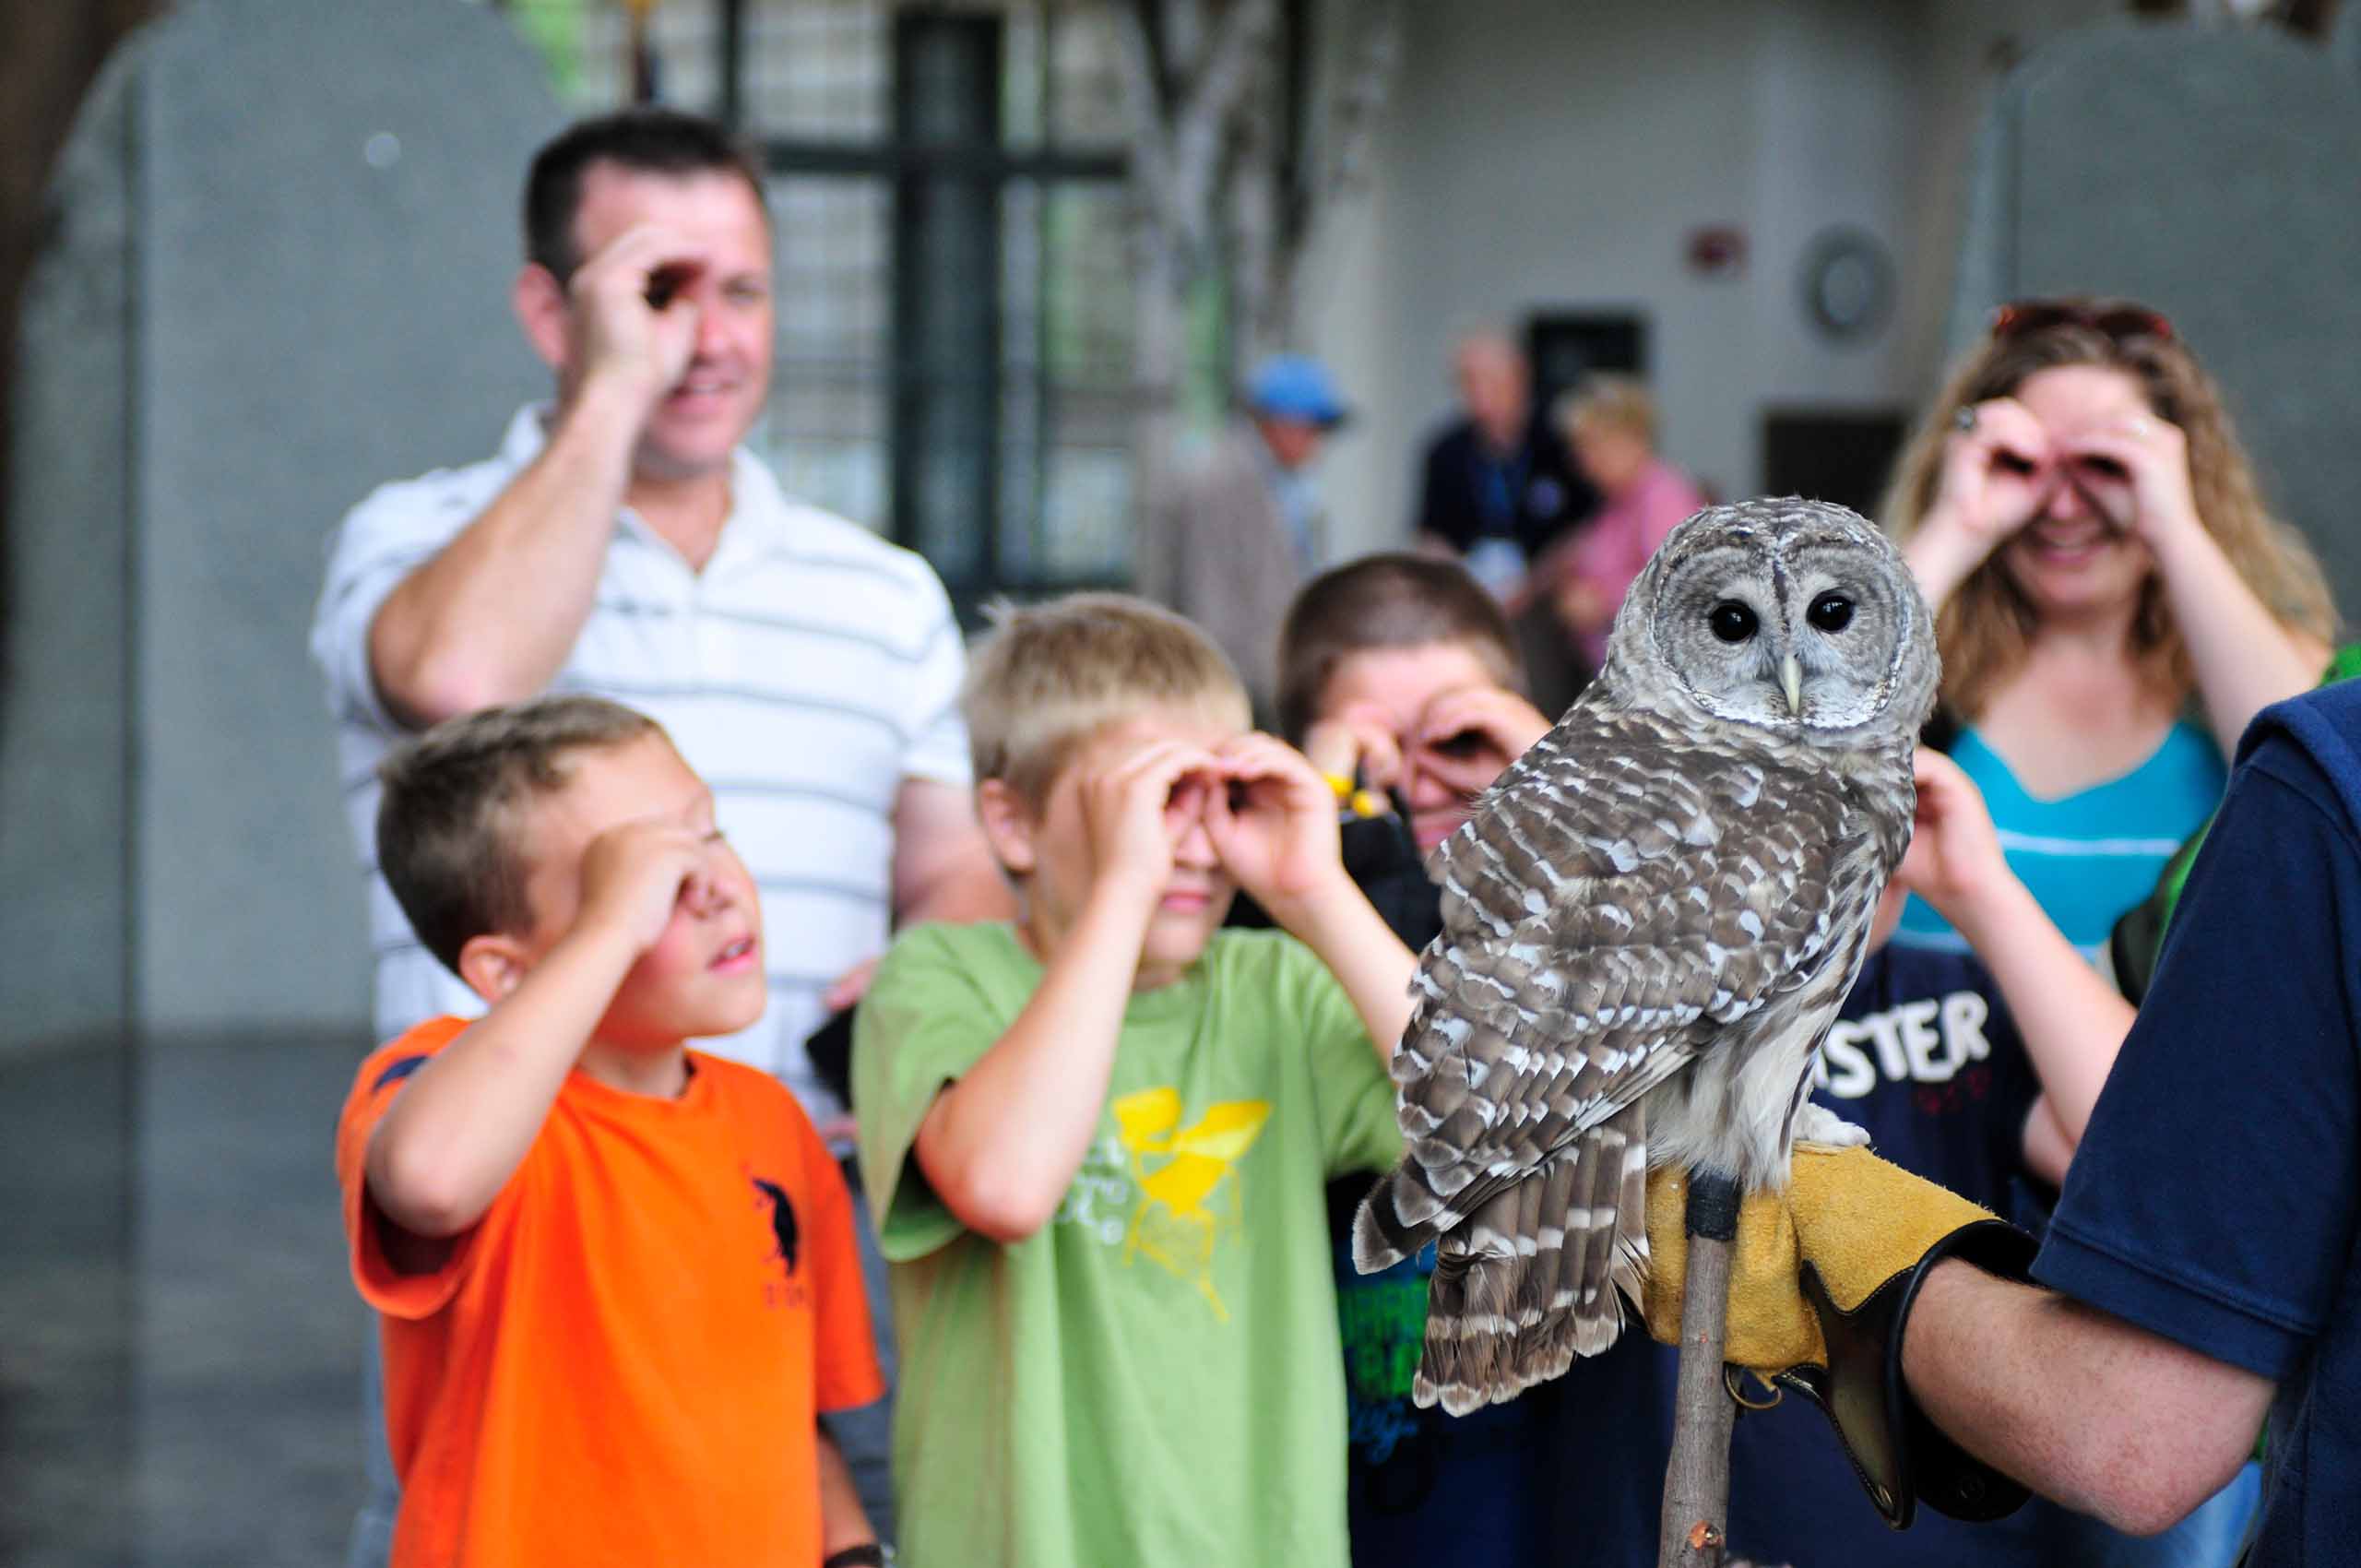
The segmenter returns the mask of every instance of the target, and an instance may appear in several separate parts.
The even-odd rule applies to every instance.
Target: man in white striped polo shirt
[[[335,537],[312,640],[340,728],[346,803],[367,868],[381,1039],[441,1012],[481,1012],[481,1003],[417,943],[373,863],[377,760],[404,735],[449,716],[554,689],[596,692],[647,711],[716,792],[719,820],[761,887],[772,1004],[756,1028],[706,1047],[769,1070],[789,1084],[825,1131],[846,1109],[815,1075],[802,1042],[883,949],[894,922],[1005,915],[1009,897],[972,816],[967,742],[955,703],[965,663],[960,636],[938,577],[919,557],[785,495],[766,468],[739,445],[765,407],[773,356],[772,241],[757,170],[717,125],[666,110],[633,110],[575,125],[537,155],[525,195],[526,261],[514,292],[526,338],[556,375],[555,405],[520,411],[492,459],[381,488],[348,515]],[[839,1431],[849,1458],[863,1445]]]

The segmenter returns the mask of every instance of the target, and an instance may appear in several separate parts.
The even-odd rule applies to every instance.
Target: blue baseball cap
[[[1306,355],[1282,354],[1267,358],[1256,366],[1248,383],[1246,404],[1250,410],[1260,415],[1324,426],[1340,425],[1351,413],[1340,396],[1332,374],[1322,362]]]

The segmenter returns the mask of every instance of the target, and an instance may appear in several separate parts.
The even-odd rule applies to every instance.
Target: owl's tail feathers
[[[1644,1204],[1645,1145],[1638,1114],[1631,1112],[1587,1133],[1525,1179],[1485,1202],[1466,1224],[1442,1237],[1430,1289],[1425,1348],[1412,1391],[1420,1407],[1438,1403],[1455,1415],[1513,1396],[1527,1386],[1563,1374],[1575,1357],[1597,1354],[1612,1346],[1622,1326],[1622,1290],[1636,1298],[1645,1261]]]
[[[1356,1212],[1352,1241],[1355,1266],[1359,1273],[1375,1273],[1415,1255],[1461,1219],[1433,1191],[1427,1173],[1414,1158],[1406,1158],[1399,1167],[1375,1184]]]
[[[1621,1327],[1624,1303],[1640,1301],[1647,1265],[1646,1193],[1648,1146],[1643,1102],[1586,1134],[1587,1198],[1568,1212],[1563,1233],[1567,1260],[1561,1266],[1571,1299],[1550,1325],[1563,1349],[1560,1370],[1574,1356],[1596,1355],[1612,1346]]]

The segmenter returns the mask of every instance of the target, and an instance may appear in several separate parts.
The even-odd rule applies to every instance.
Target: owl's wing
[[[1470,1191],[1477,1200],[1537,1165],[1573,1135],[1632,1104],[1729,1027],[1815,977],[1837,946],[1836,887],[1860,880],[1852,862],[1870,837],[1845,796],[1819,780],[1758,759],[1703,750],[1627,719],[1519,771],[1437,853],[1446,928],[1420,962],[1415,1016],[1393,1063],[1411,1160],[1429,1177],[1442,1229]]]
[[[1886,849],[1826,782],[1762,760],[1700,747],[1639,714],[1568,719],[1483,799],[1475,818],[1437,850],[1432,866],[1443,888],[1445,931],[1421,959],[1416,1012],[1393,1061],[1406,1158],[1365,1204],[1356,1229],[1356,1263],[1374,1269],[1445,1235],[1423,1381],[1458,1408],[1506,1394],[1612,1340],[1618,1311],[1606,1277],[1632,1280],[1645,1243],[1637,1211],[1647,1151],[1643,1097],[1746,1019],[1853,956],[1840,911],[1859,901],[1850,861],[1869,872]],[[1467,1322],[1503,1329],[1579,1312],[1531,1337],[1521,1369],[1437,1377],[1437,1333],[1451,1333],[1452,1258],[1471,1249],[1529,1260],[1553,1241],[1572,1254],[1502,1272],[1496,1301],[1474,1302]],[[1468,1235],[1446,1235],[1480,1215]]]

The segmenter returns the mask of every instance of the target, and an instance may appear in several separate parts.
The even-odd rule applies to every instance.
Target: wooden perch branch
[[[1677,1381],[1675,1430],[1661,1512],[1658,1568],[1721,1568],[1726,1545],[1729,1446],[1737,1408],[1725,1381],[1724,1356],[1730,1260],[1741,1194],[1735,1178],[1700,1170],[1691,1173],[1687,1203],[1687,1258]]]

